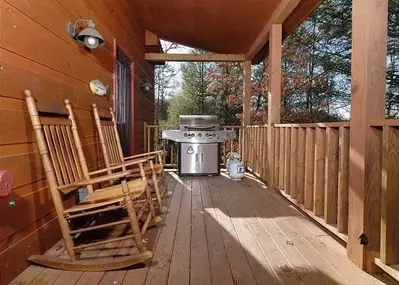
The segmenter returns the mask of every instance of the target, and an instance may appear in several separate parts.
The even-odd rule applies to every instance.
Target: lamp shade
[[[153,85],[149,82],[143,82],[141,86],[141,87],[144,91],[149,92],[153,90]]]
[[[76,36],[76,40],[85,45],[89,48],[92,49],[96,48],[105,44],[105,42],[102,36],[95,28],[89,27],[84,29]]]

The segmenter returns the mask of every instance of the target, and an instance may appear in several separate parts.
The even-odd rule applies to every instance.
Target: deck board
[[[255,238],[244,219],[235,217],[243,217],[242,211],[245,211],[245,205],[239,202],[236,204],[230,195],[233,186],[229,183],[224,183],[222,179],[218,177],[218,187],[214,190],[218,191],[221,196],[226,209],[235,229],[241,245],[244,249],[244,253],[246,253],[247,259],[257,284],[266,284],[275,285],[279,283],[273,270],[265,256],[263,255],[262,251]]]
[[[230,266],[224,244],[222,235],[222,231],[219,223],[217,223],[216,212],[213,203],[209,188],[208,181],[205,179],[200,181],[201,187],[201,192],[203,203],[205,224],[208,249],[209,261],[211,272],[211,276],[212,284],[217,284],[234,285],[233,278],[231,274]]]
[[[233,184],[230,193],[230,195],[239,208],[241,208],[244,219],[247,224],[250,231],[259,245],[261,251],[267,260],[275,276],[275,279],[281,284],[299,284],[300,282],[291,265],[273,239],[265,229],[257,217],[253,213],[252,205],[248,203],[247,199],[242,199],[239,192],[241,189]]]
[[[173,249],[169,275],[168,282],[170,284],[180,284],[182,285],[189,284],[190,276],[190,253],[191,231],[191,193],[192,179],[184,179],[184,186],[182,189],[182,195],[177,226]]]
[[[319,253],[309,244],[305,240],[298,232],[298,228],[302,227],[301,223],[296,224],[296,227],[292,227],[290,223],[295,217],[296,215],[287,204],[280,204],[281,199],[279,196],[275,199],[269,199],[273,196],[271,192],[267,201],[264,201],[264,208],[270,209],[278,218],[273,219],[276,225],[284,235],[288,246],[295,247],[309,265],[307,267],[310,271],[298,273],[300,279],[310,279],[308,284],[352,284],[354,283],[349,283],[341,276],[340,272],[336,271],[325,259],[323,255]],[[255,191],[261,196],[257,199],[262,199],[263,192]],[[313,280],[317,278],[317,281]]]
[[[244,181],[240,185],[238,193],[239,193],[241,199],[247,198],[246,201],[253,210],[253,214],[258,220],[266,232],[271,238],[276,248],[278,248],[284,256],[288,262],[289,266],[282,265],[279,269],[278,274],[284,276],[288,272],[292,272],[296,275],[297,281],[293,283],[300,284],[302,283],[307,284],[325,284],[315,268],[308,262],[299,248],[297,247],[292,239],[296,238],[289,235],[281,229],[281,223],[284,223],[283,218],[276,213],[271,207],[267,207],[270,202],[270,197],[267,197],[267,201],[259,199],[264,199],[254,187],[251,183]]]
[[[191,267],[190,274],[190,285],[210,285],[212,284],[209,260],[208,245],[206,233],[203,204],[201,194],[201,182],[207,182],[203,177],[192,181],[192,208],[191,219],[192,223],[191,234],[191,259],[190,263]]]
[[[9,285],[26,285],[28,284],[40,274],[44,271],[44,268],[39,266],[33,265],[31,265],[12,281]]]
[[[51,269],[32,265],[22,273],[10,284],[93,285],[103,284],[138,285],[150,284],[163,285],[236,285],[245,284],[296,285],[329,284],[333,285],[350,284],[381,285],[394,283],[383,275],[375,276],[368,275],[352,264],[346,256],[346,249],[316,224],[305,217],[275,191],[268,191],[263,184],[250,175],[240,182],[231,181],[224,175],[217,177],[179,178],[176,174],[168,174],[168,185],[172,193],[168,199],[164,199],[169,211],[164,214],[162,226],[151,228],[146,235],[148,242],[147,248],[154,250],[154,257],[151,263],[141,266],[124,270],[104,272],[70,272]],[[82,256],[89,262],[98,258],[109,260],[137,252],[131,240],[106,245],[82,252]],[[61,241],[47,251],[48,255],[67,256]],[[121,234],[116,231],[111,234]]]
[[[218,189],[220,186],[220,182],[218,178],[215,178],[207,180],[210,187],[211,197],[212,195],[213,204],[216,209],[217,222],[221,225],[222,231],[222,235],[231,269],[234,282],[235,285],[245,284],[249,285],[256,284],[256,281],[242,246],[239,242],[239,238],[233,224],[232,219],[228,216],[228,212]]]
[[[173,249],[174,240],[176,232],[177,223],[181,201],[182,196],[183,182],[179,179],[178,183],[176,183],[173,190],[172,199],[169,207],[168,212],[164,221],[164,226],[160,230],[159,240],[157,244],[156,248],[154,252],[153,262],[149,270],[145,283],[146,285],[150,285],[167,284],[168,277],[171,260]]]

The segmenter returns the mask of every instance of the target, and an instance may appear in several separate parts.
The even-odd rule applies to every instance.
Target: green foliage
[[[179,115],[186,114],[205,114],[218,115],[221,125],[235,125],[240,123],[239,115],[242,109],[242,68],[241,64],[235,63],[216,63],[190,62],[181,65],[182,79],[182,90],[180,95],[170,100],[168,110],[168,119],[166,124],[171,125],[177,125]],[[197,53],[201,51],[196,50],[192,51]]]
[[[177,83],[174,79],[177,73],[173,66],[167,63],[164,65],[157,65],[155,69],[155,73],[154,75],[156,84],[155,85],[156,114],[157,122],[167,119],[168,98],[174,95],[171,93],[174,87],[176,87]]]

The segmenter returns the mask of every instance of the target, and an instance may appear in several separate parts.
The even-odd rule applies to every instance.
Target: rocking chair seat
[[[79,204],[90,204],[102,202],[109,200],[119,199],[123,197],[122,187],[119,183],[119,185],[115,185],[96,190],[91,194],[90,194]],[[131,194],[133,200],[136,200],[139,196],[145,192],[146,188],[146,182],[142,180],[133,180],[127,182],[130,192],[130,196]]]
[[[103,207],[117,203],[123,201],[123,194],[121,184],[112,186],[96,190],[91,194],[90,194],[82,201],[79,204],[75,205],[64,211],[64,214],[69,214],[83,211],[96,208]],[[146,186],[146,182],[141,180],[132,180],[127,183],[130,191],[131,196],[133,200],[137,200],[141,195],[145,193]]]

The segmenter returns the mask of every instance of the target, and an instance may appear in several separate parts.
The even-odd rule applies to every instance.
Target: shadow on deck
[[[233,182],[224,175],[217,177],[181,178],[171,172],[168,176],[169,188],[174,193],[163,201],[169,205],[169,211],[164,217],[163,225],[150,229],[146,235],[148,242],[148,248],[154,250],[154,257],[151,264],[125,270],[102,272],[70,272],[51,269],[32,265],[17,277],[11,284],[118,284],[129,285],[155,284],[159,285],[168,284],[194,285],[281,284],[396,284],[381,275],[372,276],[363,272],[348,260],[345,248],[315,224],[306,218],[276,192],[268,190],[252,176],[247,176],[243,181]],[[81,259],[94,260],[102,260],[117,259],[135,252],[132,241],[129,240],[85,250],[81,255]],[[68,258],[61,241],[46,253]],[[107,234],[118,235],[126,234],[122,228]]]

